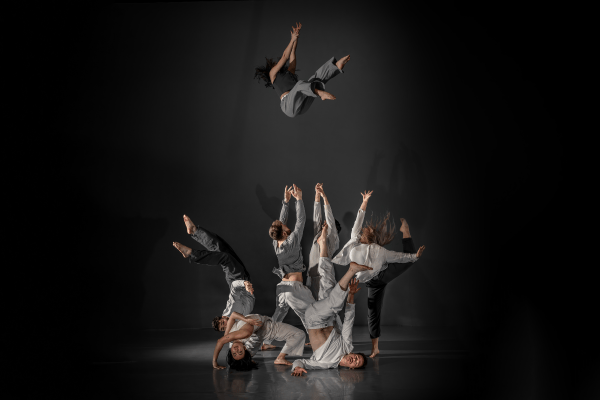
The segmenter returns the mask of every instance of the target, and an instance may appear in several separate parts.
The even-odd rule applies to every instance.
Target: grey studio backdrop
[[[452,327],[468,346],[470,335],[489,320],[491,291],[501,271],[492,266],[490,214],[502,221],[511,194],[503,189],[509,184],[513,191],[525,187],[532,196],[521,199],[529,207],[552,190],[546,177],[526,184],[527,177],[537,176],[536,165],[526,161],[532,144],[523,139],[520,146],[511,145],[527,127],[517,122],[521,105],[547,133],[546,146],[555,151],[552,122],[535,89],[520,77],[518,65],[499,54],[493,73],[478,57],[478,49],[462,42],[459,27],[449,31],[450,22],[408,9],[393,14],[383,7],[321,7],[317,13],[310,4],[206,2],[186,3],[117,4],[94,15],[95,29],[79,84],[82,92],[81,133],[89,152],[80,155],[77,172],[94,215],[94,245],[104,249],[96,257],[86,296],[89,333],[98,341],[109,340],[114,330],[208,328],[212,318],[224,309],[228,290],[221,269],[191,265],[171,246],[174,240],[194,248],[202,248],[186,234],[182,214],[224,238],[244,261],[252,277],[256,296],[255,313],[272,315],[278,278],[270,272],[277,262],[267,228],[278,215],[285,186],[294,183],[303,189],[307,218],[303,241],[304,259],[308,260],[315,183],[322,181],[336,217],[342,225],[341,246],[346,242],[361,201],[360,191],[375,190],[366,215],[381,216],[389,210],[399,228],[401,216],[408,220],[416,245],[427,245],[425,256],[387,288],[382,319],[384,325]],[[336,101],[315,101],[308,113],[291,120],[281,112],[276,92],[253,79],[254,69],[268,57],[279,57],[289,41],[291,25],[297,21],[303,24],[297,51],[298,75],[306,80],[329,57],[353,56],[345,71],[326,84]],[[366,325],[366,290],[357,294],[356,325]],[[507,177],[495,164],[506,157],[524,168]],[[401,252],[401,234],[386,248]],[[296,325],[301,323],[291,309],[284,321]],[[517,100],[509,85],[519,86]]]

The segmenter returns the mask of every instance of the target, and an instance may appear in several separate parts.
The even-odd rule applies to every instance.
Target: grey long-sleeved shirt
[[[272,272],[283,279],[286,274],[293,272],[304,272],[306,268],[303,263],[303,259],[301,249],[301,241],[306,218],[304,204],[301,199],[296,201],[296,210],[297,220],[293,231],[283,243],[279,247],[277,240],[273,240],[274,249],[278,259],[278,267],[274,268]],[[289,208],[289,203],[283,201],[283,205],[279,219],[283,224],[287,223]]]
[[[222,315],[229,317],[234,311],[242,315],[247,315],[252,312],[255,301],[255,297],[247,291],[244,284],[244,280],[237,280],[232,282],[230,289],[230,292],[226,307]]]

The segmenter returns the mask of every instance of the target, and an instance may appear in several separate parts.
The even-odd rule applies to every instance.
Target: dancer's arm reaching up
[[[361,194],[363,198],[363,201],[358,211],[356,219],[351,233],[351,237],[347,244],[344,247],[332,261],[337,264],[346,265],[350,263],[350,259],[349,257],[350,251],[355,244],[359,244],[360,239],[361,235],[364,218],[367,207],[368,201],[374,191],[365,192]]]
[[[296,218],[297,218],[294,229],[290,236],[294,240],[300,243],[301,239],[302,239],[303,231],[306,220],[304,205],[302,199],[302,190],[293,183],[293,189],[291,192],[292,196],[296,199]]]
[[[321,196],[319,189],[321,184],[317,183],[315,187],[315,200],[313,214],[313,236],[316,236],[320,229],[322,224],[322,217],[320,200]]]
[[[299,35],[299,29],[292,27],[293,31],[291,33],[291,38],[290,42],[284,51],[282,57],[279,61],[271,70],[269,74],[272,83],[273,83],[276,75],[285,64],[289,58],[294,44],[297,40]]]
[[[296,59],[295,52],[298,42],[298,37],[294,43],[293,43],[290,55],[290,63],[288,67],[288,71],[289,71],[293,74],[295,74],[296,66]],[[295,32],[299,35],[299,32],[302,26],[302,24],[297,24],[296,28],[293,28]]]

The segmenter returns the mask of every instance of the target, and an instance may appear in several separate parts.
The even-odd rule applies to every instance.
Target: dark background
[[[272,315],[277,277],[270,272],[276,261],[266,230],[279,213],[284,186],[295,183],[303,189],[308,221],[305,231],[305,259],[308,255],[315,182],[322,182],[342,227],[341,244],[346,243],[364,189],[375,190],[368,211],[380,216],[389,209],[398,224],[400,216],[408,219],[416,244],[428,246],[424,258],[388,288],[382,320],[389,325],[451,327],[475,358],[473,383],[483,398],[581,398],[592,393],[592,377],[599,372],[590,310],[594,300],[587,277],[572,264],[575,244],[562,214],[567,187],[565,143],[570,133],[564,119],[565,61],[558,52],[566,45],[555,21],[568,19],[559,12],[533,8],[468,8],[454,4],[416,8],[404,5],[392,11],[381,3],[356,3],[324,7],[319,3],[208,2],[98,5],[32,10],[31,27],[41,27],[26,58],[32,61],[28,81],[40,105],[30,118],[45,129],[38,140],[48,160],[39,171],[39,192],[48,193],[36,206],[42,214],[45,234],[27,275],[38,278],[30,305],[37,309],[34,323],[44,334],[35,336],[35,354],[61,375],[85,371],[86,363],[118,359],[119,343],[134,340],[141,329],[209,327],[211,318],[223,310],[228,290],[221,271],[190,266],[171,245],[174,240],[199,248],[186,234],[182,214],[225,238],[249,268],[257,295],[255,312]],[[254,70],[266,57],[280,56],[289,41],[290,25],[298,20],[303,26],[297,50],[298,75],[306,80],[330,56],[353,55],[345,71],[326,86],[338,99],[332,102],[315,101],[308,114],[290,120],[280,111],[276,92],[252,80]],[[357,324],[366,324],[366,300],[357,301]],[[386,247],[401,251],[400,239]],[[285,322],[300,322],[292,311]]]

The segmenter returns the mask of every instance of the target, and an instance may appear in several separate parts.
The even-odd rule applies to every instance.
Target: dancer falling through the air
[[[298,80],[296,73],[296,59],[295,52],[302,24],[297,24],[292,29],[290,42],[284,51],[282,56],[277,62],[272,59],[266,58],[266,65],[255,68],[255,78],[266,82],[265,87],[273,87],[280,98],[280,106],[285,115],[291,118],[306,113],[317,96],[323,100],[336,100],[335,96],[325,91],[325,84],[343,70],[344,66],[350,59],[350,54],[337,61],[334,56],[324,64],[307,80]],[[289,67],[287,64],[289,59]]]
[[[252,358],[256,353],[260,344],[266,340],[286,341],[274,364],[291,365],[293,364],[285,359],[285,355],[296,356],[302,356],[304,350],[305,332],[291,325],[274,321],[269,317],[255,314],[243,315],[233,312],[229,318],[224,336],[218,340],[214,351],[212,364],[214,369],[222,369],[226,368],[217,364],[218,356],[224,345],[230,342],[230,348],[227,354],[226,360],[231,369],[245,371],[257,368],[257,364]]]
[[[173,242],[173,246],[177,248],[190,263],[209,266],[219,266],[223,269],[230,292],[226,307],[221,316],[215,317],[212,322],[213,328],[217,331],[225,331],[226,325],[230,315],[235,312],[241,315],[247,315],[251,313],[255,302],[254,291],[249,274],[241,260],[229,245],[219,236],[193,223],[188,216],[184,215],[184,223],[190,236],[208,250],[194,250],[177,242]],[[276,347],[274,346],[264,346],[263,350]]]
[[[368,288],[368,323],[370,335],[372,342],[372,351],[370,357],[375,357],[379,352],[378,344],[380,335],[380,319],[386,285],[407,270],[424,252],[426,246],[422,246],[416,251],[405,219],[401,218],[402,224],[400,230],[403,234],[403,252],[390,251],[382,247],[393,240],[395,227],[393,221],[390,228],[386,225],[390,217],[389,212],[381,222],[370,221],[363,229],[364,214],[373,191],[362,193],[363,200],[353,227],[350,240],[332,261],[339,264],[345,264],[352,262],[373,267],[372,271],[360,272],[357,276]]]

